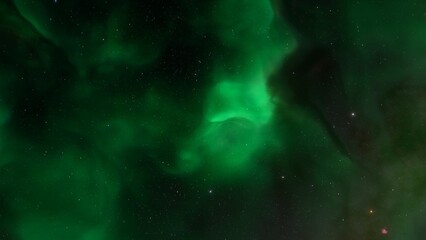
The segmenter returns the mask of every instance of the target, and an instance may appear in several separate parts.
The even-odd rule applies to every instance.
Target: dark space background
[[[426,2],[418,0],[323,0],[208,0],[133,1],[129,0],[2,0],[0,4],[0,240],[134,240],[147,239],[218,240],[389,239],[408,240],[425,238],[426,212]]]

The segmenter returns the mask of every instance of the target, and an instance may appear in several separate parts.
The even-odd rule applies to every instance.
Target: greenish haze
[[[0,4],[0,240],[151,240],[180,239],[185,240],[250,239],[380,239],[383,227],[389,230],[388,239],[408,240],[424,239],[425,158],[426,57],[425,4],[415,0],[369,1],[271,1],[267,0],[159,1],[151,0],[65,1],[4,0]],[[349,144],[355,152],[345,149]]]

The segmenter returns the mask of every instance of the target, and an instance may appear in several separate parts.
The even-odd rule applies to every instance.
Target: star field
[[[162,240],[171,239],[194,240],[265,240],[288,239],[340,240],[381,239],[407,240],[424,239],[425,232],[426,140],[426,50],[425,45],[426,3],[416,0],[360,1],[230,0],[195,1],[123,0],[66,1],[3,0],[0,4],[0,240]]]

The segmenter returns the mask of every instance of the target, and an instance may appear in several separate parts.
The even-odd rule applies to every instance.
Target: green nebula
[[[266,88],[266,79],[259,69],[259,73],[240,74],[236,77],[230,79],[219,81],[212,87],[205,104],[205,113],[204,117],[205,121],[194,138],[189,140],[188,149],[183,150],[181,164],[182,171],[195,170],[197,166],[203,165],[203,160],[208,162],[209,168],[215,176],[236,176],[240,172],[245,172],[247,168],[252,167],[253,155],[256,151],[260,149],[264,143],[274,137],[268,130],[268,124],[271,120],[273,112],[273,106],[269,95]]]
[[[4,33],[9,28],[8,39],[19,35],[22,42],[11,49],[11,59],[5,60],[3,67],[20,61],[23,66],[1,69],[3,97],[14,88],[19,89],[14,81],[18,79],[29,87],[22,89],[20,94],[37,93],[27,101],[11,95],[1,109],[2,142],[2,180],[5,192],[15,190],[2,200],[9,211],[10,219],[1,223],[9,229],[2,234],[12,239],[116,239],[125,228],[116,226],[124,216],[120,207],[123,191],[131,192],[140,184],[147,190],[136,190],[151,196],[148,186],[152,175],[145,167],[157,166],[159,175],[185,177],[189,183],[198,181],[200,173],[209,175],[207,184],[231,183],[236,175],[243,176],[256,167],[254,156],[268,139],[268,127],[273,115],[273,108],[266,86],[268,76],[294,47],[295,43],[282,21],[275,20],[273,10],[269,1],[218,1],[213,9],[214,13],[200,20],[191,12],[186,13],[193,31],[203,32],[202,28],[213,25],[213,31],[206,33],[217,39],[219,46],[224,46],[219,55],[211,59],[203,57],[211,67],[198,73],[203,89],[197,90],[197,98],[178,101],[169,95],[160,80],[174,77],[165,72],[159,73],[150,64],[160,61],[161,55],[171,46],[167,39],[177,22],[173,19],[162,19],[159,26],[149,25],[158,16],[150,15],[150,9],[134,10],[139,4],[130,2],[111,2],[109,7],[77,1],[73,2],[61,1],[49,3],[19,0],[2,4]],[[194,99],[200,103],[186,110],[188,102]],[[10,108],[25,112],[18,119]],[[21,55],[29,51],[33,59],[23,60]],[[97,9],[96,17],[90,15],[88,8]],[[20,180],[12,184],[12,176],[22,176]],[[149,199],[139,199],[140,203],[151,204]],[[139,170],[131,169],[141,164],[145,165]],[[147,14],[145,18],[139,18],[140,12]],[[252,19],[259,19],[254,27]],[[22,27],[12,29],[9,24]],[[236,15],[234,10],[243,6]],[[179,77],[171,81],[183,81]],[[17,152],[20,147],[26,150]]]
[[[0,6],[0,240],[85,240],[180,239],[185,240],[250,239],[378,239],[383,238],[407,240],[424,238],[424,206],[426,117],[425,62],[425,4],[415,0],[363,1],[214,0],[210,1],[56,0],[49,1],[3,0]],[[390,230],[388,236],[380,235],[383,228]]]
[[[254,155],[269,140],[274,138],[267,126],[273,115],[274,107],[267,89],[267,80],[271,72],[276,69],[281,60],[295,48],[295,41],[284,22],[276,20],[270,1],[248,1],[220,1],[212,8],[215,13],[211,21],[198,23],[202,25],[211,24],[215,25],[215,34],[224,45],[236,52],[235,56],[231,56],[224,62],[216,63],[211,76],[212,84],[205,100],[203,121],[193,139],[189,139],[181,154],[181,159],[178,164],[181,172],[195,171],[207,163],[209,171],[217,180],[221,178],[229,180],[230,176],[237,176],[253,167]],[[253,25],[252,18],[259,19]],[[239,9],[236,13],[235,9]]]

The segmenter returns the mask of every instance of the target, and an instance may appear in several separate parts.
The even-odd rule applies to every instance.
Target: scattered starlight
[[[385,12],[380,3],[355,5],[362,1],[350,0],[343,6],[335,2],[280,0],[287,10],[268,0],[246,0],[242,9],[233,1],[179,1],[178,5],[165,1],[110,1],[106,0],[72,1],[52,0],[45,5],[35,0],[0,1],[3,18],[0,30],[0,84],[0,178],[1,240],[15,236],[27,239],[81,239],[87,236],[105,236],[114,240],[126,235],[133,238],[240,239],[264,238],[275,239],[343,239],[393,238],[406,230],[417,233],[422,227],[414,210],[422,209],[426,198],[423,193],[426,163],[422,161],[426,88],[416,85],[424,75],[423,69],[412,64],[426,61],[425,37],[419,20],[424,20],[422,9],[409,4],[389,2]],[[336,20],[349,18],[348,24],[334,26]],[[312,20],[300,24],[301,15]],[[403,18],[394,21],[396,9]],[[372,23],[363,19],[374,19],[379,14],[380,19]]]

